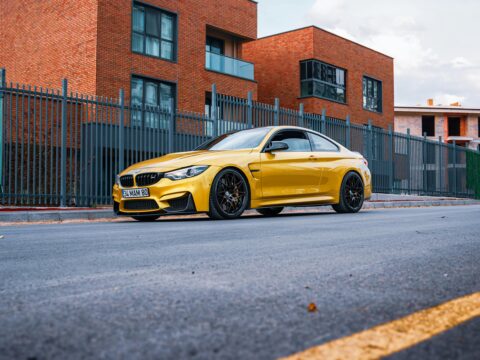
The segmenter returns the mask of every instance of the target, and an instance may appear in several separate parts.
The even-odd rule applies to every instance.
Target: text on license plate
[[[130,189],[122,190],[122,197],[125,198],[135,198],[148,197],[149,195],[149,190],[146,188],[140,188],[136,189]]]

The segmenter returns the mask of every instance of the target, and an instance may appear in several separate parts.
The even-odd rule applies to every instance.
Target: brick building
[[[133,104],[141,102],[151,105],[167,106],[173,96],[179,109],[204,113],[212,83],[217,85],[218,92],[234,96],[245,97],[249,90],[256,99],[257,84],[254,79],[254,65],[241,60],[244,43],[257,39],[257,3],[249,0],[181,0],[177,1],[159,0],[134,1],[130,0],[91,0],[71,1],[1,0],[0,51],[0,67],[6,67],[8,81],[59,88],[62,78],[69,78],[69,89],[83,93],[117,98],[120,87],[124,89],[128,100],[131,96]]]
[[[389,124],[393,124],[394,112],[394,97],[393,58],[314,26],[307,27],[261,38],[256,41],[245,44],[243,51],[244,58],[255,63],[255,75],[258,82],[258,101],[271,103],[275,97],[279,97],[281,106],[296,108],[303,102],[306,112],[321,113],[324,108],[328,116],[344,119],[350,114],[353,123],[366,124],[370,119],[374,126],[386,128]]]
[[[434,105],[433,99],[429,99],[426,106],[395,106],[395,132],[406,133],[408,128],[411,135],[418,136],[427,136],[427,138],[436,140],[441,136],[443,141],[452,144],[454,140],[457,145],[463,146],[480,151],[480,109],[476,108],[464,108],[457,103],[446,106],[442,105]]]

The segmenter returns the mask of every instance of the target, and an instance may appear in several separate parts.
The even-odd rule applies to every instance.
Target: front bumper
[[[208,212],[209,208],[209,198],[211,185],[219,168],[211,165],[206,171],[199,175],[191,178],[174,181],[164,178],[155,184],[150,186],[146,186],[149,190],[149,197],[130,199],[126,199],[122,197],[122,188],[116,184],[113,186],[113,193],[114,211],[119,215],[133,216],[152,215],[187,214],[202,212]],[[137,187],[130,187],[124,189],[134,189]]]

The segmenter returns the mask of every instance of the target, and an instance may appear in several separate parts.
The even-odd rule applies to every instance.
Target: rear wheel
[[[364,200],[364,187],[363,182],[361,178],[357,173],[353,172],[348,172],[345,176],[342,182],[340,193],[340,200],[339,204],[332,205],[334,210],[339,213],[356,213],[362,208]]]
[[[260,208],[255,210],[262,215],[269,217],[275,216],[279,214],[284,208],[282,207],[274,207],[270,208]]]
[[[158,215],[150,215],[146,216],[132,216],[132,218],[140,222],[152,222],[156,220],[161,216]]]
[[[249,189],[246,181],[240,172],[234,169],[224,169],[218,173],[213,182],[210,192],[209,210],[208,214],[211,219],[234,219],[240,217],[248,205],[249,199]]]

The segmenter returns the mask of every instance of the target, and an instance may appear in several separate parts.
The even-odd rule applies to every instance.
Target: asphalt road
[[[0,359],[66,359],[95,358],[120,359],[273,359],[342,337],[473,292],[480,291],[480,206],[446,207],[370,210],[352,215],[341,215],[331,212],[285,215],[274,218],[247,217],[234,221],[212,221],[204,219],[162,220],[149,224],[130,222],[59,224],[0,227],[0,305]],[[477,318],[414,347],[393,355],[392,359],[480,359],[480,319]],[[317,304],[318,312],[308,312],[306,308],[311,301]]]

